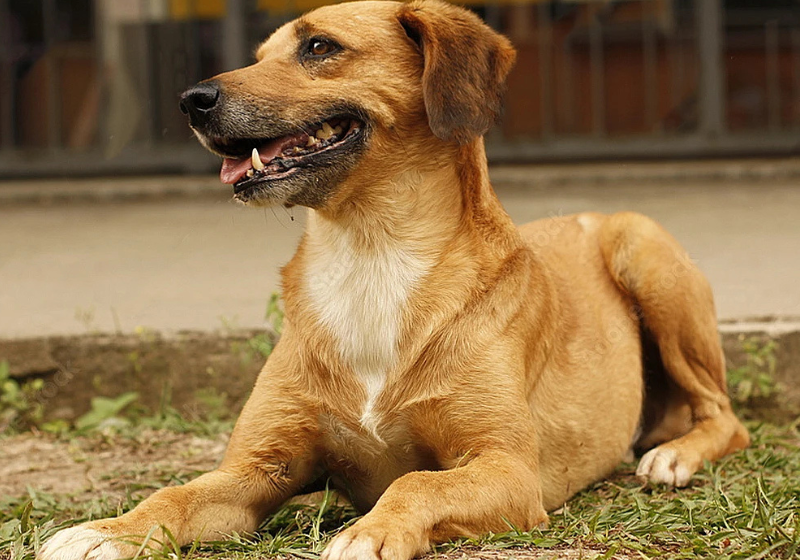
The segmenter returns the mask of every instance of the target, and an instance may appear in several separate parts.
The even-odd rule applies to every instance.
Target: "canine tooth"
[[[309,138],[306,145],[307,147],[311,147],[315,146],[318,142],[317,138],[314,136],[309,136]]]
[[[254,171],[251,167],[251,169],[248,169],[246,173],[247,177],[252,178],[254,175]]]
[[[294,147],[293,148],[293,153],[299,153],[301,150],[301,148],[297,146],[296,146]]]
[[[333,132],[338,135],[339,134],[341,134],[343,130],[341,125],[337,125],[334,129],[333,127]]]
[[[254,169],[259,171],[264,169],[265,167],[264,163],[260,159],[260,157],[257,149],[255,147],[252,152],[251,158],[251,162]]]

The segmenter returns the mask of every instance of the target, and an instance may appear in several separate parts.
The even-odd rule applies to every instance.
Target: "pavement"
[[[102,332],[132,332],[144,328],[165,332],[260,327],[269,295],[279,288],[279,268],[290,258],[302,232],[305,212],[301,209],[247,209],[230,202],[228,189],[211,176],[165,176],[53,181],[21,181],[0,183],[0,339]],[[800,159],[644,163],[618,163],[493,167],[492,179],[501,200],[516,223],[588,210],[607,212],[631,210],[646,213],[661,222],[683,244],[709,278],[714,289],[719,317],[727,324],[762,324],[765,319],[782,328],[796,328],[800,317]]]

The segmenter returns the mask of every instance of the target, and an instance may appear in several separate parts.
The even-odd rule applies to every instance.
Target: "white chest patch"
[[[363,385],[366,395],[362,408],[361,424],[380,440],[377,429],[380,419],[374,410],[375,401],[385,386],[387,375],[396,364],[398,339],[406,302],[420,280],[426,275],[430,268],[426,262],[396,244],[388,243],[380,250],[356,253],[346,230],[326,225],[325,235],[310,236],[305,282],[312,304],[320,320],[330,331],[336,341],[343,361],[350,366]]]

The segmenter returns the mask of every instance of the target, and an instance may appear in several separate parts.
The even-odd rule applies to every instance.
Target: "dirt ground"
[[[24,496],[30,487],[36,491],[70,497],[74,505],[100,498],[111,504],[122,504],[130,490],[134,487],[137,500],[145,497],[163,485],[187,480],[215,467],[222,456],[228,437],[221,435],[212,439],[164,431],[143,431],[135,439],[92,437],[63,442],[45,434],[23,434],[0,441],[0,497]],[[522,548],[504,549],[466,547],[458,550],[433,553],[426,558],[441,560],[574,560],[601,555],[603,551],[565,548],[549,549]],[[612,557],[626,560],[632,556],[616,554]],[[4,552],[0,550],[0,558],[4,558]]]
[[[145,431],[132,439],[118,437],[111,439],[102,437],[80,438],[73,441],[62,441],[44,434],[35,435],[25,434],[11,437],[0,441],[0,496],[21,496],[26,494],[28,487],[44,492],[61,495],[74,495],[77,502],[99,497],[115,500],[123,498],[129,486],[152,485],[154,481],[166,482],[176,478],[183,479],[214,468],[222,457],[227,441],[227,435],[211,439],[165,431]],[[142,497],[157,489],[142,488]]]

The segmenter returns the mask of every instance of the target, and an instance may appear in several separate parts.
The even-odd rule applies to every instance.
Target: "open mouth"
[[[363,136],[364,122],[351,117],[335,117],[318,124],[306,127],[295,133],[273,139],[227,139],[217,138],[212,142],[214,150],[225,155],[220,174],[220,180],[224,183],[233,185],[235,194],[239,194],[253,187],[288,177],[301,169],[323,161],[324,156],[345,148]]]

